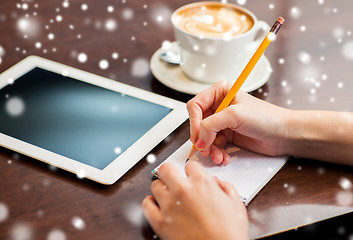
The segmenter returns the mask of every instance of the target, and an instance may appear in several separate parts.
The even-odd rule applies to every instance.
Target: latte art
[[[251,17],[244,12],[238,9],[225,6],[221,4],[211,5],[196,6],[189,8],[184,9],[179,12],[178,13],[175,19],[175,22],[178,27],[192,34],[217,38],[227,38],[239,35],[244,33],[251,29],[253,25],[253,21]]]
[[[171,20],[177,45],[179,47],[180,59],[180,67],[183,73],[188,78],[197,82],[211,84],[221,80],[233,82],[235,77],[241,73],[242,68],[251,57],[253,46],[258,46],[268,33],[263,29],[270,29],[267,23],[258,19],[251,11],[243,7],[230,3],[225,3],[213,0],[190,3],[182,6],[175,10],[171,16]]]

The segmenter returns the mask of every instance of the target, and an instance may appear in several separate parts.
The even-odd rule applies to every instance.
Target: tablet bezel
[[[4,134],[0,132],[0,146],[4,147],[47,163],[54,166],[76,174],[80,177],[84,177],[103,184],[109,185],[114,183],[164,139],[188,118],[186,108],[184,103],[141,89],[106,78],[81,70],[37,56],[29,56],[4,72],[0,76],[0,89],[13,82],[17,79],[36,67],[40,68],[100,87],[124,94],[166,107],[171,109],[170,113],[161,120],[107,166],[102,170],[52,152],[23,141]]]

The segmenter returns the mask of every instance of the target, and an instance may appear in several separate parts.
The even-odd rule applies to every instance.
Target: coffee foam
[[[177,14],[175,18],[175,22],[178,27],[192,34],[205,36],[217,38],[227,38],[239,35],[244,33],[251,29],[253,25],[253,19],[244,12],[235,8],[224,6],[219,4],[217,5],[200,5],[188,8],[183,9],[179,12]]]

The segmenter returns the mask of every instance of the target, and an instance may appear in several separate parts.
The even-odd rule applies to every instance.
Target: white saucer
[[[212,85],[208,83],[203,83],[192,80],[184,74],[179,65],[170,64],[163,61],[159,57],[162,51],[160,47],[152,56],[150,62],[150,67],[153,74],[159,82],[175,90],[188,94],[195,95]],[[249,76],[246,80],[241,88],[243,91],[250,92],[255,90],[259,88],[265,84],[268,80],[272,72],[272,69],[270,63],[265,55],[263,55],[252,71]]]

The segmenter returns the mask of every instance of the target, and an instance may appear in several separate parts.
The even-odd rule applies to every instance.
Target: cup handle
[[[256,47],[260,44],[267,34],[270,29],[270,27],[265,21],[259,20],[258,20],[255,25],[254,28],[255,26],[255,31],[257,32],[261,30],[264,32],[255,40],[254,39],[254,44]]]

